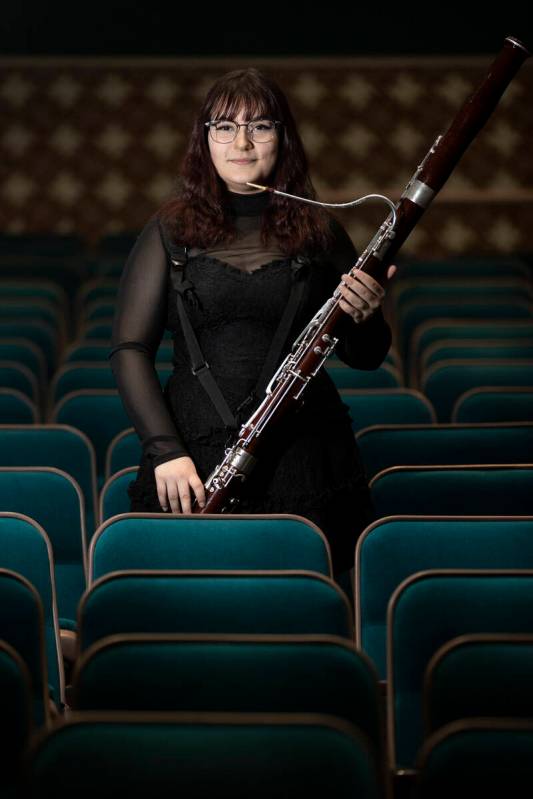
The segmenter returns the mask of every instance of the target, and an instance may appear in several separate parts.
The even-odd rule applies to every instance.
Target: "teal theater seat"
[[[361,535],[356,546],[355,575],[356,641],[373,661],[382,680],[387,679],[386,660],[387,610],[389,600],[399,585],[412,574],[430,569],[455,568],[533,568],[533,518],[489,517],[465,517],[414,516],[410,515],[385,518],[373,523]]]
[[[27,667],[30,680],[33,718],[37,724],[49,724],[48,680],[53,676],[47,674],[47,660],[45,651],[44,616],[43,605],[38,592],[26,578],[15,572],[0,567],[0,640],[12,648]],[[8,698],[2,704],[2,718],[7,709]],[[55,701],[61,698],[55,695]]]
[[[59,308],[53,301],[45,298],[3,297],[0,306],[0,318],[4,321],[17,321],[21,320],[31,322],[44,322],[54,329],[58,337],[58,342],[61,348],[64,343],[66,335],[66,322],[64,314],[64,309]]]
[[[511,338],[493,339],[469,339],[451,338],[436,341],[425,348],[420,363],[420,373],[425,373],[429,367],[436,363],[447,360],[466,359],[511,359],[515,358],[528,359],[533,359],[533,338],[515,339]]]
[[[4,278],[0,280],[0,298],[21,301],[25,299],[31,300],[38,299],[45,299],[54,306],[65,316],[67,316],[69,300],[62,286],[57,282],[44,279],[29,278],[17,280],[13,278],[7,279]]]
[[[381,425],[367,428],[356,434],[356,439],[367,474],[370,479],[379,472],[390,467],[402,465],[518,464],[530,463],[533,450],[533,423],[499,423],[489,424],[400,425]]]
[[[441,259],[401,260],[401,276],[407,280],[428,281],[432,282],[436,279],[457,279],[472,278],[481,279],[501,277],[506,278],[528,278],[530,273],[527,262],[518,256],[502,255],[475,256],[465,255],[463,256],[451,256]]]
[[[174,795],[200,799],[212,796],[221,799],[271,799],[278,796],[300,799],[314,795],[328,796],[332,799],[383,799],[382,768],[371,746],[360,731],[342,720],[320,715],[280,714],[130,714],[87,717],[77,713],[68,723],[57,727],[33,747],[27,762],[26,797],[43,796],[112,799],[118,796],[146,796],[161,799]]]
[[[67,394],[57,403],[51,415],[51,422],[70,425],[84,432],[95,448],[99,489],[103,485],[104,479],[105,459],[107,448],[112,439],[121,431],[132,426],[117,390],[105,389],[84,389]]]
[[[413,332],[407,357],[407,368],[410,385],[418,385],[420,370],[434,347],[445,341],[451,344],[452,340],[458,341],[467,340],[478,340],[480,346],[483,342],[496,339],[518,344],[524,340],[529,340],[533,338],[533,319],[518,320],[511,318],[498,318],[488,320],[467,318],[438,318],[427,320],[418,325]]]
[[[533,514],[533,464],[523,465],[492,465],[395,466],[378,473],[369,484],[376,516],[380,518],[400,514],[427,515],[503,515],[516,516]]]
[[[418,777],[414,795],[418,799],[471,799],[475,796],[491,799],[528,796],[533,779],[533,721],[511,718],[505,719],[479,718],[449,724],[427,741],[417,760]]]
[[[452,410],[452,422],[457,423],[489,422],[494,423],[510,421],[523,422],[533,422],[533,387],[515,386],[502,387],[492,386],[488,386],[468,390],[457,399]]]
[[[533,387],[533,359],[515,358],[497,360],[487,359],[466,359],[461,359],[441,361],[432,365],[422,374],[420,388],[432,403],[436,411],[439,421],[444,423],[450,421],[454,403],[467,390],[484,386],[526,386]]]
[[[390,298],[397,313],[401,313],[404,308],[415,302],[467,302],[472,299],[483,300],[489,302],[504,297],[508,299],[531,299],[531,284],[528,275],[486,275],[482,281],[476,276],[465,275],[461,276],[453,275],[439,276],[429,280],[408,277],[400,270],[398,277],[391,286]]]
[[[327,373],[331,378],[338,389],[345,388],[363,389],[374,388],[399,388],[402,384],[402,380],[399,372],[397,368],[389,363],[384,363],[376,369],[368,370],[354,369],[340,361],[328,360],[324,367]]]
[[[109,444],[106,454],[105,476],[106,480],[119,471],[126,468],[139,465],[142,454],[142,446],[139,438],[133,428],[127,428],[116,435]]]
[[[427,667],[424,681],[423,710],[426,736],[451,722],[463,719],[480,717],[521,718],[533,718],[533,695],[531,691],[531,675],[533,671],[533,634],[483,634],[463,635],[446,643],[433,656]]]
[[[389,744],[391,761],[396,768],[412,768],[423,738],[422,697],[424,675],[431,658],[444,643],[461,635],[475,633],[520,633],[533,627],[533,570],[464,570],[438,570],[421,572],[408,578],[398,587],[390,601],[388,623],[388,657],[389,663],[388,700],[391,711]]]
[[[370,661],[347,640],[331,636],[285,635],[139,635],[113,636],[97,643],[84,653],[77,667],[72,686],[72,708],[83,711],[140,711],[321,713],[339,717],[354,724],[368,736],[377,751],[383,752],[383,731],[376,673]]]
[[[135,569],[223,569],[232,570],[261,569],[276,570],[301,569],[319,573],[328,577],[332,575],[329,545],[322,531],[313,523],[301,517],[283,514],[260,515],[228,514],[137,514],[112,518],[100,526],[92,540],[89,553],[89,584],[111,572]]]
[[[0,418],[4,423],[11,424],[17,424],[29,426],[38,423],[40,416],[37,406],[23,393],[16,389],[8,388],[0,388]]]
[[[32,320],[4,320],[0,319],[0,338],[25,338],[31,341],[42,352],[46,362],[46,376],[50,377],[56,367],[59,354],[59,344],[57,332],[52,325],[44,321]]]
[[[147,571],[140,570],[110,574],[94,583],[82,598],[79,609],[79,644],[81,652],[96,641],[113,634],[148,632],[215,633],[330,634],[353,640],[353,619],[347,597],[331,579],[313,572],[297,571]]]
[[[500,320],[513,319],[517,321],[532,321],[533,304],[528,297],[519,297],[514,293],[507,294],[503,292],[499,295],[486,299],[466,298],[460,295],[455,302],[447,300],[435,301],[414,300],[404,305],[398,327],[398,333],[401,344],[401,350],[404,356],[411,350],[415,332],[418,326],[425,322],[451,318],[484,321],[491,324]],[[492,336],[496,335],[493,328]]]
[[[12,571],[29,581],[38,594],[42,605],[44,638],[49,683],[52,688],[55,702],[64,702],[64,686],[63,663],[60,642],[53,555],[51,544],[44,530],[32,519],[21,514],[0,512],[0,568]],[[41,696],[39,700],[42,712]]]
[[[13,790],[13,783],[20,767],[20,759],[27,746],[30,733],[35,722],[33,704],[30,685],[31,681],[29,670],[22,658],[14,648],[0,639],[0,698],[2,709],[0,717],[0,739],[2,743],[0,750],[0,792],[5,796],[9,796],[9,790]]]
[[[435,412],[430,402],[419,392],[412,389],[400,388],[389,388],[387,389],[367,389],[363,390],[349,389],[340,389],[339,393],[343,402],[349,407],[353,428],[355,432],[373,425],[388,424],[429,424],[437,422]]]
[[[107,479],[100,492],[98,521],[100,525],[115,515],[129,513],[131,500],[127,492],[130,484],[135,478],[139,467],[131,466],[114,473],[111,477]]]
[[[103,300],[108,301],[116,298],[119,284],[119,280],[111,278],[101,277],[93,277],[82,284],[79,289],[75,301],[76,315],[79,319],[83,314],[83,309],[98,300]]]
[[[46,362],[42,350],[29,339],[23,337],[17,338],[8,338],[5,337],[0,339],[0,359],[14,361],[27,367],[35,376],[40,387],[44,385],[46,378]]]
[[[40,524],[50,540],[54,557],[60,628],[74,629],[77,605],[85,586],[86,540],[83,512],[83,497],[76,481],[66,473],[52,467],[0,467],[0,510],[25,514]]]
[[[103,321],[96,320],[96,321],[84,323],[83,326],[78,329],[78,337],[85,340],[100,339],[108,342],[109,349],[112,332],[112,324],[111,320]]]
[[[0,466],[31,466],[54,467],[67,473],[77,482],[83,494],[85,510],[86,527],[90,539],[95,527],[96,515],[96,463],[94,449],[90,441],[81,431],[66,425],[47,424],[21,425],[10,425],[0,424]]]
[[[0,387],[4,388],[17,390],[38,406],[40,401],[38,380],[30,369],[25,365],[8,360],[0,360]]]
[[[108,361],[88,361],[78,362],[72,361],[59,368],[51,383],[49,397],[51,407],[70,393],[87,389],[117,389],[115,378]],[[158,365],[157,370],[162,387],[172,373],[172,368]]]

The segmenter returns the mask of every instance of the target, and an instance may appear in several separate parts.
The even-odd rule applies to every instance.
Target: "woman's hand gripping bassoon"
[[[382,304],[385,294],[384,288],[373,278],[365,272],[357,271],[353,277],[348,274],[342,274],[342,282],[338,288],[343,298],[339,300],[339,307],[349,315],[357,323],[366,321]],[[390,265],[387,271],[387,280],[391,279],[397,270],[396,265]]]

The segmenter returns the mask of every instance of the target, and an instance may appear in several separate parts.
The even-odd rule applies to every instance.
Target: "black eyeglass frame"
[[[230,122],[236,126],[235,136],[229,141],[223,143],[230,143],[237,138],[239,127],[247,127],[248,131],[248,134],[252,141],[255,141],[252,133],[249,128],[249,126],[255,123],[263,121],[268,121],[274,124],[275,131],[284,124],[278,120],[273,120],[266,118],[258,118],[260,119],[251,120],[246,123],[237,123],[232,120],[220,119],[214,120],[210,120],[204,123],[209,132],[215,124],[223,122]],[[265,142],[258,142],[261,143],[267,143],[270,139]],[[220,143],[214,139],[213,139],[216,143]]]

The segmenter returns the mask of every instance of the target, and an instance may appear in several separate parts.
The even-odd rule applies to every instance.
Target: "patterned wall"
[[[11,58],[0,61],[0,231],[15,233],[45,231],[79,233],[94,245],[103,234],[138,229],[172,189],[193,114],[212,81],[229,69],[251,65],[250,59],[161,59]],[[272,74],[286,90],[300,127],[312,167],[313,178],[320,197],[327,201],[345,201],[367,192],[381,192],[398,199],[408,179],[438,134],[444,133],[462,102],[485,75],[492,56],[431,58],[336,58],[254,59],[252,64]],[[530,251],[531,212],[533,207],[533,64],[525,63],[505,94],[490,121],[480,133],[422,221],[405,244],[401,253],[427,257],[461,253]],[[384,205],[339,212],[358,247],[364,246],[386,214]]]

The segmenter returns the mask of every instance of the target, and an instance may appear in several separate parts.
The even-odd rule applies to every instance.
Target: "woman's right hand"
[[[170,508],[173,513],[191,513],[191,495],[191,487],[201,508],[205,506],[205,491],[203,483],[197,473],[196,468],[191,458],[186,455],[166,462],[155,467],[154,472],[159,502],[164,512]]]

